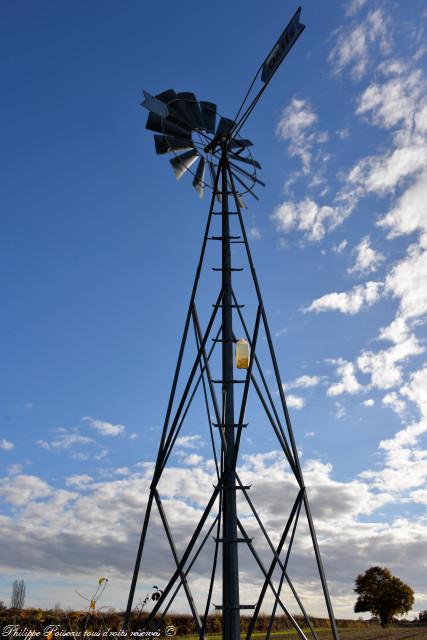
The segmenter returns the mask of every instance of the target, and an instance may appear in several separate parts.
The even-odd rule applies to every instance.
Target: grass
[[[373,625],[368,628],[351,628],[339,629],[340,640],[427,640],[427,627],[414,626],[412,627],[404,627],[396,626],[383,629]],[[284,631],[276,631],[271,633],[271,637],[275,640],[299,640],[298,634],[293,630],[288,630]],[[320,640],[332,640],[331,630],[324,628],[315,629]],[[174,640],[198,640],[198,636],[192,635],[181,636],[177,635]],[[260,640],[265,638],[265,632],[253,632],[252,637]],[[222,640],[222,635],[218,634],[213,635],[209,634],[207,640]],[[311,640],[311,634],[307,632],[307,638]]]
[[[22,628],[42,632],[45,627],[50,624],[58,624],[62,630],[77,630],[81,633],[84,629],[100,631],[102,640],[114,640],[112,636],[102,637],[102,631],[109,629],[113,631],[120,631],[123,621],[123,612],[99,611],[94,615],[88,616],[88,612],[54,610],[24,609],[19,611],[5,608],[0,610],[0,637],[6,625],[17,624]],[[377,624],[354,620],[339,620],[338,625],[340,640],[427,640],[427,625],[408,623],[396,624],[384,629]],[[190,616],[176,615],[170,617],[164,624],[169,625],[175,624],[178,633],[172,640],[199,640],[197,636],[190,630],[195,628],[189,625]],[[285,619],[278,618],[275,623],[277,628],[271,633],[272,640],[300,640],[296,632],[292,629],[285,629]],[[326,620],[311,618],[319,640],[333,640],[331,632]],[[223,640],[217,625],[213,631],[206,631],[206,640]],[[267,631],[256,630],[252,636],[254,640],[264,640]],[[143,621],[135,617],[130,627],[134,632],[143,625]],[[311,633],[307,629],[305,633],[308,640],[313,640]],[[259,619],[261,629],[268,620]],[[210,620],[211,625],[217,622],[213,616]],[[245,640],[245,634],[243,630],[240,637]],[[130,636],[130,640],[136,640],[136,636]],[[247,626],[246,621],[242,621],[242,626]],[[189,634],[182,633],[188,628]],[[38,636],[43,640],[43,635]],[[83,634],[78,637],[83,638]]]

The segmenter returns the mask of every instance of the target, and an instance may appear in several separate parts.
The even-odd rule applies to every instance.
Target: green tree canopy
[[[407,613],[412,608],[414,601],[414,592],[411,587],[396,577],[385,567],[374,566],[370,568],[363,574],[358,575],[356,579],[356,587],[354,590],[358,595],[354,610],[356,613],[363,612],[370,612],[379,617],[382,625],[384,626],[390,623],[394,615]]]

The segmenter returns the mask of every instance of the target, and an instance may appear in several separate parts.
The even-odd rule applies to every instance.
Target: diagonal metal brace
[[[176,563],[177,569],[180,565],[177,551],[169,524],[164,510],[162,502],[157,489],[155,489],[154,494],[155,499],[163,525],[165,530],[175,563]],[[198,631],[200,632],[202,624],[194,602],[194,600],[183,569],[180,569],[180,574],[181,582],[184,588],[192,614],[196,623]]]

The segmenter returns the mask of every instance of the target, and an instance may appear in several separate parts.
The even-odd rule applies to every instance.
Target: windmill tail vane
[[[269,638],[277,615],[284,615],[301,640],[318,639],[295,580],[291,577],[291,560],[302,552],[299,542],[303,522],[311,548],[334,640],[339,638],[324,570],[267,316],[243,218],[248,196],[258,199],[255,188],[265,186],[258,176],[261,166],[252,154],[253,143],[238,134],[274,74],[304,28],[299,21],[300,7],[259,69],[263,88],[249,101],[253,82],[235,118],[221,116],[215,103],[198,100],[193,93],[168,90],[154,96],[145,91],[143,105],[149,111],[146,128],[153,132],[156,154],[171,154],[170,163],[177,179],[189,173],[198,196],[210,193],[209,211],[186,317],[142,528],[123,627],[126,631],[132,623],[132,607],[141,567],[147,559],[150,526],[162,531],[173,565],[167,580],[156,593],[152,608],[143,621],[144,629],[161,628],[177,597],[188,604],[199,639],[209,637],[209,617],[215,610],[222,616],[222,637],[226,640],[241,640],[242,616],[248,616],[246,640],[252,639],[260,615],[269,610],[269,620],[265,638]],[[182,532],[176,532],[162,496],[162,479],[195,400],[200,400],[206,415],[206,432],[211,445],[215,482],[197,522],[188,524],[192,534],[182,544]],[[250,426],[247,418],[249,395],[262,411],[282,455],[283,467],[292,479],[293,495],[286,489],[286,512],[279,537],[270,535],[247,485],[240,475],[239,454]],[[221,265],[212,267],[218,274],[218,291],[209,311],[206,326],[202,327],[198,297],[201,276],[211,242],[220,248]],[[244,269],[233,262],[235,253],[248,266],[253,296],[253,318],[246,318],[236,290],[235,273]],[[242,602],[242,558],[248,556],[259,580],[244,592],[253,594],[250,602]],[[210,569],[204,577],[205,590],[198,588],[196,600],[191,584],[197,562],[203,555],[209,559]],[[263,362],[266,356],[272,372],[273,385],[268,384]],[[184,375],[184,360],[191,352],[190,371]],[[161,583],[157,575],[146,575],[145,582],[152,580]],[[237,331],[244,335],[239,341]]]

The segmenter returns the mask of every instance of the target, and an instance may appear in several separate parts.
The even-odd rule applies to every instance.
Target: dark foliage
[[[382,626],[386,626],[392,622],[393,616],[406,613],[412,608],[414,601],[414,592],[411,587],[403,582],[398,578],[392,575],[390,571],[384,567],[374,566],[367,570],[364,574],[360,574],[356,580],[356,587],[354,590],[358,595],[354,610],[356,613],[363,612],[370,612],[379,617]]]

